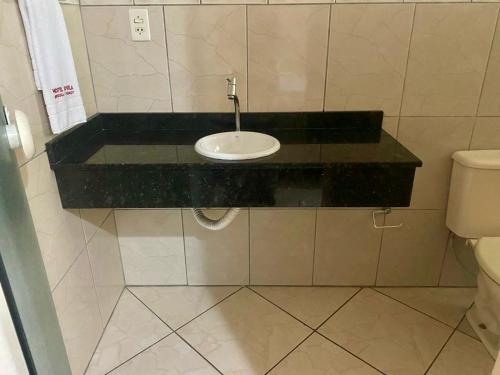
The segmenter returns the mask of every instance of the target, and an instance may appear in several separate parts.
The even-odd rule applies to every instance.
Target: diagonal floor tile
[[[139,374],[150,375],[161,375],[165,374],[174,375],[186,375],[190,374],[205,375],[219,374],[210,364],[191,348],[175,334],[171,334],[162,340],[122,365],[110,373],[112,375],[135,375]]]
[[[178,287],[133,287],[129,289],[175,331],[181,326],[216,304],[240,288],[238,287],[194,287],[180,286]]]
[[[251,287],[254,290],[312,328],[316,328],[336,310],[359,290],[359,288],[339,287]]]
[[[459,332],[455,332],[441,353],[432,366],[428,373],[430,375],[490,375],[493,369],[494,361],[482,344],[478,341]]]
[[[445,323],[453,327],[457,326],[472,303],[476,292],[476,288],[377,288],[380,292],[400,301]]]
[[[210,310],[180,329],[178,333],[190,343],[199,352],[219,369],[223,374],[263,374],[273,366],[306,337],[312,331],[304,325],[245,287]]]
[[[363,289],[325,323],[319,331],[340,345],[380,370],[389,374],[423,374],[451,333],[451,328],[377,292],[369,289]]]
[[[360,360],[316,333],[311,336],[296,349],[268,374],[273,375],[342,375],[346,374],[367,375],[375,375],[382,374]]]
[[[104,332],[101,340],[91,361],[88,369],[86,375],[101,375],[106,373],[165,336],[172,332],[169,328],[146,307],[129,292],[125,290]]]

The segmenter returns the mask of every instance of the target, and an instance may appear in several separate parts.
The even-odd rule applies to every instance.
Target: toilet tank
[[[500,237],[500,150],[476,150],[474,151],[458,151],[453,154],[453,166],[446,222],[449,229],[458,235],[465,238]]]

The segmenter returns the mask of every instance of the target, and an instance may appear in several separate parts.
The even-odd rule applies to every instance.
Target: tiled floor
[[[493,367],[493,361],[464,319],[464,315],[472,302],[475,290],[466,288],[407,288],[285,287],[132,287],[124,291],[87,370],[87,374],[140,375],[179,374],[262,374],[305,375],[332,374],[355,375],[374,374],[489,375]]]

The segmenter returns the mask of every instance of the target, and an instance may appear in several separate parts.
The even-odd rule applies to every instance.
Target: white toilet
[[[478,276],[478,290],[473,307],[467,314],[468,320],[492,356],[496,358],[500,348],[500,150],[478,150],[476,151],[458,151],[453,154],[454,161],[451,182],[446,223],[449,229],[461,237],[473,240],[475,256],[481,269]]]

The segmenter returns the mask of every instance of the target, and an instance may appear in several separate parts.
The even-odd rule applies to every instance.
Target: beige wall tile
[[[183,210],[183,219],[185,240],[186,260],[188,279],[189,285],[244,285],[249,283],[249,237],[248,210],[241,210],[233,222],[223,230],[213,231],[203,228],[196,221],[191,210]],[[206,215],[214,219],[221,217],[226,210],[204,210]]]
[[[105,324],[109,319],[114,308],[121,294],[124,287],[124,278],[120,252],[114,216],[110,215],[98,230],[87,247],[100,308],[103,323]]]
[[[310,4],[329,3],[333,3],[336,1],[334,0],[269,0],[269,4]]]
[[[482,116],[500,116],[500,26],[497,24],[496,30],[492,46],[492,48],[484,81],[481,97],[478,110],[478,114]]]
[[[110,213],[111,209],[80,209],[80,214],[83,226],[84,233],[85,235],[87,244],[93,236]]]
[[[52,295],[72,372],[72,374],[79,375],[83,375],[85,369],[91,357],[103,330],[97,296],[93,283],[91,270],[86,250],[82,252],[74,264],[54,291]]]
[[[468,149],[473,127],[474,118],[456,117],[432,117],[407,118],[401,117],[399,127],[398,140],[423,161],[423,167],[417,168],[412,195],[411,207],[421,209],[446,209],[452,163],[451,157],[454,151]]]
[[[54,174],[50,169],[46,153],[44,153],[26,164],[20,169],[32,217],[49,282],[52,290],[58,283],[85,246],[85,239],[78,210],[66,210],[62,208]]]
[[[266,4],[266,0],[201,0],[202,4],[234,4],[232,5],[239,4]]]
[[[356,5],[336,5],[332,7],[332,12],[325,106],[326,110],[367,110],[382,109],[385,114],[390,116],[399,115],[405,73],[414,11],[415,6],[410,4],[358,4]]]
[[[372,223],[372,210],[318,210],[317,216],[314,270],[314,285],[374,285],[375,281],[382,234],[382,230],[374,229]]]
[[[402,0],[337,0],[334,2],[339,3],[401,3],[404,1]]]
[[[145,42],[132,42],[131,37],[128,16],[129,7],[83,7],[82,11],[98,109],[101,112],[168,112],[172,111],[171,104],[163,16],[162,7],[146,7],[149,13],[149,18],[152,40]]]
[[[399,123],[399,117],[386,117],[384,116],[383,120],[382,129],[389,133],[392,137],[397,138]]]
[[[287,209],[283,210],[277,209],[268,210],[256,209],[250,209],[250,283],[256,285],[311,285],[312,281],[315,223],[315,210],[303,209]]]
[[[0,88],[0,93],[3,103],[12,113],[12,119],[14,123],[13,113],[16,109],[24,112],[28,117],[36,149],[36,156],[45,151],[45,142],[52,137],[42,98],[35,85],[31,63],[17,1],[13,0],[5,0],[0,3]],[[21,150],[15,150],[19,164],[27,162]]]
[[[93,85],[85,38],[80,10],[79,6],[70,5],[62,6],[62,8],[70,41],[80,89],[87,117],[94,115],[97,111]]]
[[[141,5],[168,4],[179,4],[183,5],[192,4],[199,4],[201,0],[133,0],[135,1],[135,5]]]
[[[387,285],[400,286],[404,285],[417,286],[434,286],[438,284],[441,267],[445,253],[448,235],[448,231],[445,225],[445,212],[438,210],[394,210],[391,214],[386,216],[386,225],[393,225],[404,223],[403,228],[384,230],[380,259],[377,277],[377,285]]]
[[[470,146],[470,149],[500,149],[500,117],[476,117],[476,122]]]
[[[495,25],[499,5],[491,4],[417,4],[406,78],[401,115],[412,116],[420,116],[475,115]]]
[[[134,1],[135,0],[80,0],[80,4],[85,6],[86,5],[132,5]]]
[[[466,239],[455,236],[454,235],[451,246],[448,246],[442,268],[439,286],[476,286],[477,282],[477,275],[479,271],[479,267],[475,258],[474,252],[472,248],[466,244]]]
[[[115,210],[115,216],[125,276],[127,285],[173,285],[186,284],[186,274],[181,214],[181,210]]]
[[[167,36],[168,54],[172,91],[173,111],[182,112],[198,111],[207,112],[234,111],[233,103],[226,96],[227,86],[226,77],[237,77],[237,92],[242,110],[246,110],[246,98],[247,86],[246,65],[247,53],[245,19],[246,15],[245,6],[217,6],[211,7],[189,6],[167,6],[165,10],[165,20]]]
[[[254,111],[283,111],[322,110],[324,93],[329,16],[329,5],[273,5],[265,7],[253,6],[248,7],[248,29],[249,49],[248,53],[249,85],[249,110]]]

